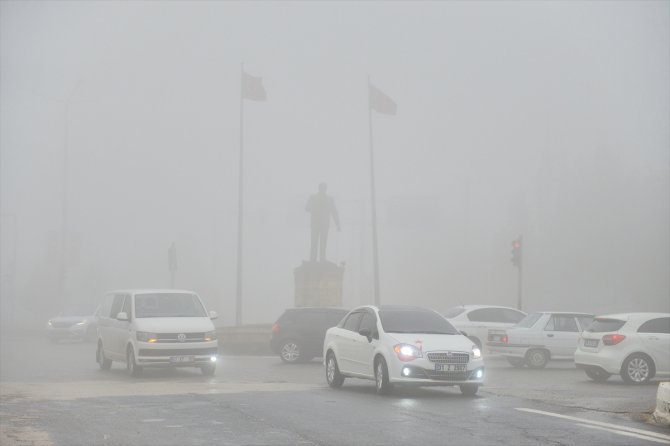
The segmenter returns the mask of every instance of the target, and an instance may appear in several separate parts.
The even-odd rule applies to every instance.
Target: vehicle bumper
[[[216,340],[211,342],[193,343],[188,345],[182,344],[152,344],[141,342],[137,342],[137,348],[136,361],[138,366],[145,367],[199,367],[218,362],[218,344]]]
[[[617,353],[615,356],[603,351],[597,352],[588,352],[578,349],[575,353],[574,361],[577,368],[581,368],[583,369],[596,367],[605,371],[611,374],[618,374],[620,371],[622,363],[621,354]]]
[[[87,333],[88,325],[73,325],[69,327],[47,327],[47,336],[52,339],[65,339],[69,338],[78,339],[86,339]]]
[[[426,386],[447,386],[463,384],[483,384],[485,375],[485,369],[483,359],[470,360],[465,366],[465,370],[451,371],[440,371],[436,370],[436,364],[425,358],[421,358],[410,362],[403,362],[396,359],[387,364],[389,368],[389,381],[394,384]]]
[[[526,345],[513,345],[498,343],[488,343],[487,345],[490,353],[511,357],[525,358],[527,352],[530,346]]]

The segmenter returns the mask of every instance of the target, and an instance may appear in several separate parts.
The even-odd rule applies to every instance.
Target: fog
[[[371,111],[374,159],[381,303],[425,305],[441,311],[460,303],[517,305],[517,270],[510,261],[511,241],[523,235],[523,309],[596,312],[670,311],[670,3],[665,1],[539,2],[60,2],[3,1],[0,5],[1,291],[2,326],[42,326],[47,318],[73,302],[97,303],[107,289],[171,287],[168,251],[173,242],[178,256],[173,286],[198,292],[223,326],[235,324],[237,268],[241,69],[262,79],[267,101],[244,100],[243,323],[269,323],[294,304],[294,269],[309,258],[310,222],[304,203],[324,181],[339,211],[341,233],[331,226],[327,257],[344,266],[343,307],[374,302],[368,80],[398,105],[395,116]]]

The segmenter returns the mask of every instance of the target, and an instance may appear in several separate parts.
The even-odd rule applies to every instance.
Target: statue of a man
[[[319,193],[310,196],[305,208],[311,215],[311,239],[310,260],[313,262],[317,260],[317,250],[318,248],[319,261],[326,261],[326,250],[330,220],[332,218],[339,232],[340,226],[338,214],[335,206],[333,198],[326,194],[327,186],[324,182],[319,185]]]

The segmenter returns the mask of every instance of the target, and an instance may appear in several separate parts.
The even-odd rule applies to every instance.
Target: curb
[[[658,387],[657,396],[657,400],[656,409],[653,414],[653,419],[657,424],[666,426],[670,426],[670,382],[661,382]]]

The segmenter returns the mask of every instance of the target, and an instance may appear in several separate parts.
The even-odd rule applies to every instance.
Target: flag
[[[243,71],[242,88],[242,94],[243,98],[256,101],[266,101],[267,97],[266,92],[262,84],[262,78],[253,76]]]
[[[397,106],[395,102],[388,96],[376,87],[369,83],[369,99],[370,107],[377,112],[382,114],[395,115]]]

